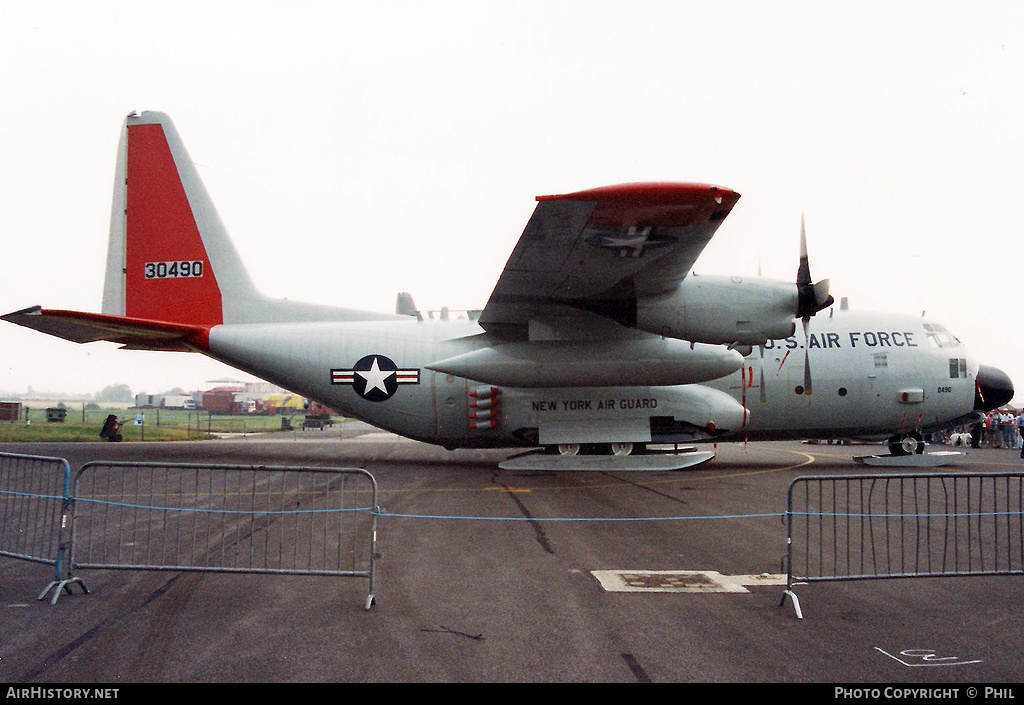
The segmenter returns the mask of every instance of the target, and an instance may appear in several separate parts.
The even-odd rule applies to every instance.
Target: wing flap
[[[73,342],[84,343],[103,341],[118,343],[129,349],[177,351],[191,351],[208,348],[208,328],[83,312],[47,309],[37,306],[0,316],[0,319]]]

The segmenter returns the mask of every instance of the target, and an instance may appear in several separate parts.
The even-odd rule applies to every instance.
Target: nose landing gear
[[[923,436],[920,432],[915,431],[909,433],[895,434],[889,439],[888,443],[890,454],[894,456],[904,456],[924,453],[925,444]]]
[[[901,467],[905,468],[924,467],[938,467],[950,465],[956,460],[965,456],[964,452],[948,451],[940,451],[925,453],[925,442],[921,433],[916,431],[905,433],[898,433],[888,439],[889,455],[863,456],[854,456],[853,461],[863,464],[882,467]]]

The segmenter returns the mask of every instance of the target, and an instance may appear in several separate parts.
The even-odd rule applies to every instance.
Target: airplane
[[[728,188],[694,183],[633,183],[541,197],[484,307],[465,316],[423,316],[408,293],[399,294],[395,313],[380,313],[268,298],[256,290],[169,116],[158,111],[129,114],[121,125],[101,314],[33,307],[4,315],[1,319],[78,343],[113,341],[128,349],[199,352],[381,429],[446,448],[507,448],[515,452],[501,467],[676,469],[706,461],[714,452],[694,452],[687,444],[735,440],[886,439],[893,457],[923,453],[925,433],[968,423],[1013,398],[1013,384],[1002,370],[979,364],[950,332],[931,318],[856,312],[835,304],[827,280],[812,282],[803,223],[796,281],[744,276],[705,276],[692,271],[694,263],[741,196]],[[686,445],[684,452],[654,452],[665,444]]]

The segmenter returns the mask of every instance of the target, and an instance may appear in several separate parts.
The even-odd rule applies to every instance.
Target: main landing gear
[[[579,456],[581,452],[585,455],[609,455],[621,457],[642,453],[645,449],[644,444],[635,444],[628,442],[605,444],[596,444],[584,446],[580,444],[565,444],[549,447],[549,452],[562,456]]]
[[[502,469],[511,470],[580,471],[655,471],[678,470],[710,461],[716,453],[709,451],[698,451],[692,448],[677,451],[652,451],[643,443],[619,442],[598,444],[561,444],[548,446],[511,457],[498,464]]]

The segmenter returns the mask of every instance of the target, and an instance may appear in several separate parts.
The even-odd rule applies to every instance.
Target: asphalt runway
[[[797,476],[870,473],[850,456],[882,451],[874,447],[780,443],[722,444],[711,463],[679,472],[512,472],[496,468],[506,451],[447,451],[347,423],[336,429],[175,444],[6,444],[3,452],[65,457],[73,468],[94,460],[360,467],[374,474],[380,489],[376,605],[365,611],[366,582],[354,578],[143,571],[79,571],[92,593],[63,594],[56,604],[35,598],[53,577],[52,567],[0,557],[0,683],[562,682],[814,683],[940,685],[1014,684],[1024,680],[1024,583],[1019,576],[932,578],[815,583],[797,586],[803,618],[798,619],[777,578],[784,571],[786,490]],[[691,592],[619,591],[600,581],[602,571],[710,571],[706,589]],[[1024,469],[1016,451],[980,448],[955,464],[953,471],[1004,472]],[[595,521],[609,518],[663,521]]]

